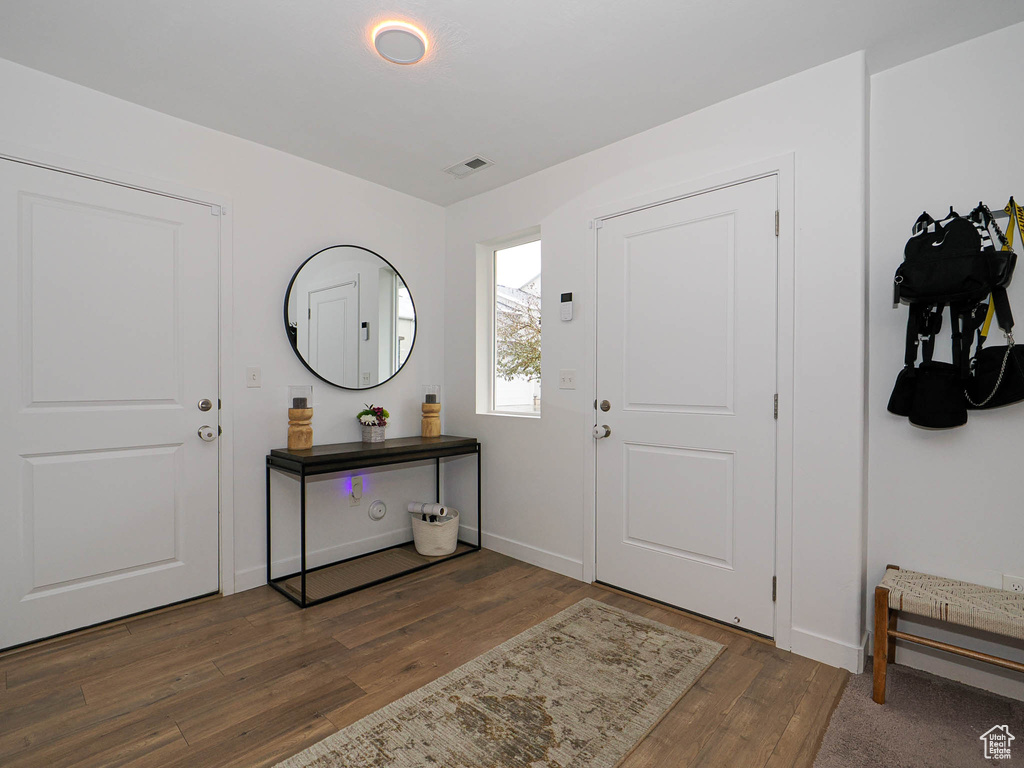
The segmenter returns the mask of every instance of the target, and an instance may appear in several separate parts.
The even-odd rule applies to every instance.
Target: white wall
[[[265,528],[264,475],[266,452],[286,443],[286,386],[312,382],[315,402],[314,432],[317,443],[360,439],[354,415],[367,401],[385,405],[393,415],[388,431],[397,435],[418,434],[420,385],[441,382],[443,367],[443,306],[444,212],[440,207],[324,167],[134,105],[0,59],[0,142],[10,142],[82,161],[229,196],[233,203],[226,221],[233,229],[234,369],[227,372],[224,398],[232,401],[234,452],[235,570],[239,589],[263,584]],[[362,245],[386,256],[404,276],[416,302],[419,334],[409,363],[394,381],[363,393],[334,389],[313,378],[292,354],[282,323],[283,294],[294,270],[307,256],[326,246],[340,243]],[[346,492],[346,478],[319,483],[310,501],[322,506],[312,549],[325,549],[321,556],[351,550],[339,545],[361,538],[378,537],[374,543],[392,539],[409,528],[408,516],[398,508],[406,498],[433,495],[433,469],[422,467],[368,477],[365,501],[360,508],[338,507],[338,491]],[[284,477],[274,498],[283,522],[296,493]],[[383,497],[391,509],[384,522],[372,524],[365,513],[368,502]],[[246,365],[263,366],[263,389],[247,389],[243,378]]]
[[[1020,71],[1020,53],[1024,48],[1024,25],[1017,25],[874,75],[871,80],[870,244],[869,528],[867,602],[887,563],[998,587],[1003,573],[1024,575],[1024,501],[1019,480],[1024,466],[1024,405],[971,414],[966,427],[948,431],[923,431],[886,412],[887,399],[903,360],[906,309],[891,309],[892,277],[913,222],[923,209],[941,215],[952,205],[964,215],[982,198],[995,210],[1003,206],[1011,193],[1024,200],[1024,153],[1021,146],[1024,100],[1012,73]],[[1022,676],[923,649],[899,649],[896,661],[910,664],[1024,699]],[[1024,661],[1024,643],[1008,644],[977,633],[952,635],[930,627],[920,632]],[[1024,280],[1019,273],[1010,291],[1020,329],[1024,311]],[[908,632],[920,631],[921,624],[907,621]],[[948,343],[936,347],[949,360]],[[1002,343],[1001,334],[993,331],[991,343]],[[948,335],[948,315],[942,332]]]
[[[584,457],[593,421],[594,361],[583,320],[559,322],[557,294],[572,290],[578,319],[592,309],[594,297],[584,278],[591,255],[587,225],[594,208],[795,151],[796,281],[792,648],[797,652],[852,668],[858,664],[863,637],[863,501],[865,278],[866,73],[863,54],[856,54],[745,94],[447,208],[445,431],[480,436],[484,447],[485,545],[579,578],[582,574],[584,500],[586,495]],[[544,386],[541,420],[476,414],[474,396],[476,243],[518,233],[540,224],[543,243],[544,324],[543,361],[545,380],[553,382],[559,368],[577,369],[576,391]],[[452,489],[466,486],[469,472],[447,471]]]

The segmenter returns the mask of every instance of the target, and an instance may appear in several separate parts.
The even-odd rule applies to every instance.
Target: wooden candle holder
[[[440,416],[441,405],[438,403],[428,403],[424,402],[421,407],[422,412],[421,433],[421,437],[439,437],[441,433]]]
[[[310,449],[313,444],[313,430],[311,424],[313,413],[313,408],[289,408],[288,413],[289,420],[288,437],[288,450]]]

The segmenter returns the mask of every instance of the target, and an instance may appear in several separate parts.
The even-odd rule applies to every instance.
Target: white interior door
[[[218,590],[218,289],[219,221],[209,207],[0,159],[0,309],[4,331],[0,340],[0,649]],[[197,433],[202,424],[212,427],[213,442],[204,442]],[[200,412],[198,400],[210,398],[213,410]]]
[[[359,281],[357,277],[339,284],[310,290],[308,294],[308,311],[309,329],[307,358],[311,367],[321,376],[329,381],[353,388],[358,387],[359,353]]]
[[[598,323],[597,398],[610,402],[610,411],[597,411],[597,424],[610,426],[611,434],[597,443],[597,580],[767,635],[772,635],[775,513],[775,438],[777,255],[775,224],[777,185],[774,175],[605,220],[598,234]]]

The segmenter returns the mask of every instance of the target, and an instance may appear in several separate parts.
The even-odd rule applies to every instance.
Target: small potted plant
[[[390,414],[386,409],[370,404],[357,414],[357,418],[362,426],[362,442],[384,442],[386,424]]]

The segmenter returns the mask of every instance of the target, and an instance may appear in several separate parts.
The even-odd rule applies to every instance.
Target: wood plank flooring
[[[592,597],[722,643],[728,649],[627,758],[621,768],[742,766],[746,768],[809,768],[849,673],[781,651],[758,639],[625,595],[587,585],[486,550],[302,611],[268,587],[193,603],[0,655],[0,764],[7,767],[166,766],[173,768],[217,766],[270,766],[464,663],[585,597]]]

